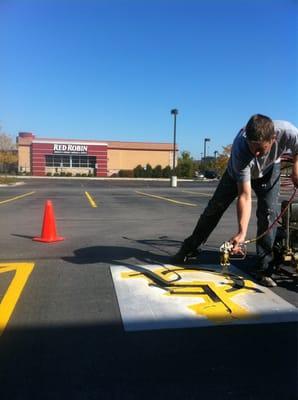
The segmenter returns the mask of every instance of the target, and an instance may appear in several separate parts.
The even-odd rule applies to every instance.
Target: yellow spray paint
[[[9,272],[15,272],[13,277],[5,294],[0,303],[0,337],[3,332],[12,314],[18,300],[32,271],[34,267],[34,263],[0,263],[0,280],[2,274]]]
[[[165,295],[170,296],[180,296],[200,299],[199,303],[189,305],[188,308],[197,315],[204,316],[210,320],[217,323],[227,323],[236,320],[251,318],[257,318],[249,310],[233,301],[233,297],[244,294],[249,295],[254,295],[254,290],[255,286],[253,282],[249,280],[244,280],[244,287],[231,290],[233,282],[223,275],[224,283],[216,284],[212,278],[212,273],[198,270],[201,278],[203,273],[205,280],[187,280],[182,278],[190,274],[194,274],[194,270],[189,270],[179,267],[169,268],[161,267],[145,273],[134,271],[122,273],[121,276],[124,279],[139,278],[146,279],[150,285],[159,286],[154,279],[150,275],[155,274],[156,277],[161,279],[167,282],[169,286],[160,285],[160,288],[165,290]],[[177,281],[178,274],[181,279]]]

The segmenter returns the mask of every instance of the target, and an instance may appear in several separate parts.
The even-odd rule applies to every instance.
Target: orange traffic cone
[[[56,225],[54,211],[52,203],[52,201],[48,200],[47,200],[45,204],[43,223],[41,237],[34,237],[33,240],[36,241],[44,242],[48,243],[65,240],[63,239],[65,238],[58,236],[57,237],[56,229]]]

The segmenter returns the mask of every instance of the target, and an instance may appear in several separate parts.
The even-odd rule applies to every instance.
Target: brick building
[[[131,170],[140,164],[144,166],[149,163],[152,167],[159,165],[163,168],[168,165],[172,166],[173,160],[173,144],[169,143],[135,142],[107,141],[56,139],[37,138],[34,134],[26,132],[20,132],[17,138],[18,152],[18,171],[29,173],[35,176],[42,176],[56,173],[85,174],[100,177],[110,176],[120,170]]]

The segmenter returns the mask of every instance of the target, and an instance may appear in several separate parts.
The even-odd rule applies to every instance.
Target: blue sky
[[[38,136],[83,139],[137,141],[173,142],[173,118],[169,110],[178,107],[177,128],[177,140],[180,150],[189,150],[194,158],[201,158],[205,136],[211,139],[208,148],[209,156],[231,142],[237,132],[253,113],[263,113],[275,119],[286,119],[298,126],[298,0],[0,0],[0,91],[0,124],[4,132],[14,136],[20,131],[34,132]]]

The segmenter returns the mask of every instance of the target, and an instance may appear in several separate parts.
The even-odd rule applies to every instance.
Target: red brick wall
[[[96,176],[103,177],[107,176],[107,146],[93,145],[88,145],[88,155],[91,156],[96,156],[97,169]]]
[[[37,176],[45,176],[45,155],[52,155],[54,143],[34,143],[33,141],[31,149],[31,167],[32,175]],[[96,156],[96,160],[97,166],[96,176],[101,177],[107,176],[107,146],[103,145],[88,145],[88,156]],[[72,143],[66,141],[62,143]]]
[[[45,174],[45,155],[48,154],[52,154],[53,144],[41,143],[32,143],[31,150],[31,167],[32,175],[37,176],[44,176]]]

